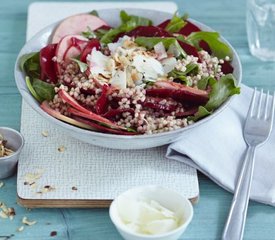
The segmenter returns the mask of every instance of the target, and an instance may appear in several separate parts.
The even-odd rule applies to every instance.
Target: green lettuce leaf
[[[35,78],[34,77],[32,84],[32,86],[37,95],[43,100],[41,101],[47,100],[49,101],[53,99],[55,95],[54,86],[51,84],[45,82],[39,79]]]
[[[20,70],[25,72],[27,76],[31,77],[32,78],[39,78],[40,76],[40,53],[38,52],[34,52],[32,53],[26,54],[21,57],[19,61]]]
[[[99,15],[97,11],[96,10],[92,10],[89,14],[93,15],[98,17]]]
[[[220,78],[220,80],[216,81],[215,82],[211,81],[211,91],[209,95],[209,99],[205,107],[208,111],[211,111],[217,108],[223,103],[231,96],[235,94],[239,94],[240,92],[240,87],[236,87],[235,83],[236,81],[233,75],[232,74],[228,74]]]
[[[218,57],[219,59],[223,59],[227,56],[229,56],[231,60],[233,55],[233,54],[229,46],[225,43],[221,41],[219,37],[220,37],[219,33],[215,32],[206,32],[200,31],[202,32],[194,32],[189,35],[186,40],[199,49],[200,48],[199,43],[202,40],[206,42],[209,46],[214,56]]]
[[[42,102],[43,100],[36,92],[33,87],[32,84],[30,77],[26,76],[25,80],[26,82],[27,87],[30,92],[35,99],[39,102]]]
[[[186,65],[186,70],[184,71],[185,72],[174,69],[168,74],[169,77],[173,77],[175,79],[181,80],[183,82],[188,86],[191,86],[192,84],[189,80],[188,82],[187,76],[192,74],[196,75],[198,72],[198,65],[193,63],[190,63]]]
[[[186,55],[185,51],[183,50],[176,39],[172,37],[163,38],[161,37],[137,37],[134,42],[141,46],[145,47],[148,49],[153,49],[155,45],[159,43],[160,42],[162,42],[166,50],[168,50],[171,45],[174,45],[183,57],[187,56]]]
[[[193,117],[189,117],[188,120],[191,120],[196,121],[207,116],[211,114],[212,113],[208,111],[205,107],[201,106],[199,106],[199,108],[197,112]]]
[[[185,24],[186,24],[185,19],[186,19],[186,15],[185,15],[182,17],[181,17],[176,14],[174,14],[174,15],[170,21],[165,28],[165,30],[171,33],[174,33],[180,31],[181,27],[182,29]]]
[[[83,36],[89,39],[96,38],[97,38],[97,34],[92,30],[91,29],[88,25],[87,29],[88,30],[81,33],[82,35]]]
[[[128,15],[123,9],[120,13],[120,17],[122,22],[122,24],[126,24],[128,26],[126,27],[134,28],[138,26],[148,26],[152,25],[152,20],[146,18],[133,15]]]
[[[209,95],[209,99],[205,106],[200,106],[198,112],[193,116],[195,117],[190,117],[190,120],[192,120],[196,121],[210,114],[216,109],[222,105],[229,97],[235,94],[239,94],[240,92],[240,87],[236,87],[236,81],[233,75],[232,74],[228,74],[220,78],[220,80],[216,80],[213,78],[209,78],[208,81],[209,86],[211,86],[211,90]]]
[[[209,76],[210,77],[205,77],[198,81],[197,86],[200,90],[206,90],[209,83],[209,82],[216,81],[214,78]]]
[[[101,38],[100,41],[105,44],[111,43],[119,33],[126,32],[128,32],[139,26],[148,26],[152,25],[152,21],[149,19],[137,16],[132,15],[128,15],[125,11],[121,11],[120,14],[121,22],[122,22],[120,26],[119,27],[108,30]]]
[[[71,58],[71,60],[77,63],[81,72],[83,73],[88,69],[88,65],[85,63],[75,58]]]

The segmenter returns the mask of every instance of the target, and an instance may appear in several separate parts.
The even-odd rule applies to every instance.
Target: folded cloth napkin
[[[166,156],[170,159],[178,160],[192,166],[202,172],[219,185],[232,193],[234,190],[246,151],[247,147],[243,137],[243,126],[253,92],[254,90],[242,84],[241,89],[241,94],[235,97],[227,108],[217,116],[209,121],[187,132],[176,142],[171,144],[168,148]],[[275,206],[275,129],[271,134],[268,141],[256,151],[255,166],[250,198],[263,203]]]

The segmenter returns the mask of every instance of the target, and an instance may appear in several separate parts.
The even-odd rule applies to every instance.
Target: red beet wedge
[[[49,82],[55,83],[57,82],[57,78],[55,70],[55,63],[53,62],[53,58],[55,55],[57,44],[50,44],[40,50],[40,59],[41,75],[41,79],[44,80],[48,79],[51,81]]]
[[[157,88],[147,89],[146,91],[146,95],[149,96],[165,98],[170,98],[183,102],[188,102],[198,104],[205,104],[208,100],[208,94],[207,92],[202,90],[196,89],[177,83],[165,81],[157,81],[154,86]]]

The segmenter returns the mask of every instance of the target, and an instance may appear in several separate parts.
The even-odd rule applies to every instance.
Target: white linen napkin
[[[197,127],[187,132],[176,142],[171,144],[168,148],[166,157],[183,162],[191,166],[196,168],[222,187],[231,192],[234,190],[245,154],[247,147],[243,137],[242,131],[253,90],[245,85],[241,85],[241,94],[234,98],[227,109],[226,109],[216,117],[208,122]],[[259,148],[256,152],[255,166],[250,198],[263,203],[275,206],[275,129],[271,134],[269,141]]]

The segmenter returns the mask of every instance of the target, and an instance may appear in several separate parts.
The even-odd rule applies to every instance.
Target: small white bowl
[[[191,221],[193,216],[193,208],[191,202],[186,198],[181,195],[181,194],[170,189],[159,186],[139,186],[131,189],[123,193],[116,198],[112,203],[109,210],[109,214],[112,221],[118,231],[125,240],[174,240],[178,239],[184,232]],[[151,235],[135,233],[124,224],[120,218],[117,205],[118,199],[121,196],[138,200],[143,199],[156,201],[164,207],[174,212],[180,220],[180,225],[175,229],[169,232],[161,234]]]
[[[24,139],[22,135],[17,131],[13,129],[6,127],[0,127],[0,135],[1,133],[6,141],[7,139],[7,146],[12,149],[15,152],[9,156],[1,157],[0,160],[0,179],[3,179],[13,175],[15,173],[19,156],[24,145]]]

